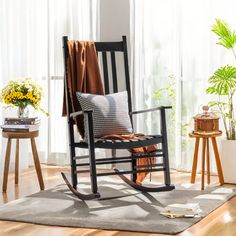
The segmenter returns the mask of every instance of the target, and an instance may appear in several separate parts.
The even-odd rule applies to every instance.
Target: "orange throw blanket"
[[[80,111],[81,109],[78,101],[76,97],[76,91],[88,93],[103,95],[104,93],[103,85],[100,73],[96,50],[95,46],[93,42],[83,41],[79,41],[69,40],[68,43],[68,50],[67,71],[67,80],[69,91],[69,100],[70,98],[72,112]],[[140,148],[134,148],[129,151],[132,153],[148,153],[152,152],[156,149],[156,145]],[[141,136],[139,135],[131,134],[129,135],[110,135],[105,137],[111,139],[130,139]],[[84,126],[83,117],[79,116],[75,121],[81,136],[84,137]],[[155,163],[155,158],[141,158],[137,160],[137,165],[144,165],[152,163]],[[137,173],[137,178],[136,182],[140,184],[148,173]],[[67,115],[66,114],[66,109],[65,94],[64,92],[63,107],[63,116]]]
[[[72,107],[72,112],[80,111],[81,109],[78,101],[76,97],[76,93],[77,91],[85,93],[89,93],[103,95],[104,91],[98,63],[95,45],[93,42],[83,41],[79,41],[69,40],[68,43],[68,49],[67,72],[67,80],[69,91],[69,97]],[[81,136],[84,137],[84,128],[83,117],[79,116],[75,121]],[[66,114],[66,109],[65,94],[64,92],[63,107],[63,111],[62,113],[64,117]]]

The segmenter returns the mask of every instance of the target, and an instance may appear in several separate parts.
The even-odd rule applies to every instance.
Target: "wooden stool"
[[[209,138],[211,138],[212,142],[212,144],[215,156],[216,165],[219,179],[220,185],[224,184],[224,179],[218,150],[216,141],[216,137],[218,137],[222,135],[222,134],[223,133],[220,132],[216,133],[203,133],[201,134],[189,133],[189,137],[194,138],[196,138],[194,154],[192,169],[191,179],[191,183],[195,183],[196,172],[197,166],[198,156],[199,142],[201,137],[202,139],[202,166],[201,175],[202,173],[201,180],[201,189],[204,190],[204,183],[205,163],[205,152],[206,154],[207,175],[207,183],[210,184],[210,165],[209,144]]]
[[[16,143],[15,162],[15,184],[18,184],[19,168],[19,139],[28,139],[28,137],[31,141],[31,144],[34,161],[35,166],[37,174],[40,187],[41,190],[44,190],[44,183],[42,175],[41,168],[38,155],[35,141],[35,137],[38,137],[39,133],[38,129],[37,131],[27,132],[2,132],[2,136],[8,139],[7,144],[6,152],[5,156],[4,171],[3,183],[2,192],[6,192],[7,188],[8,176],[10,159],[11,145],[11,141],[12,139],[16,139]]]

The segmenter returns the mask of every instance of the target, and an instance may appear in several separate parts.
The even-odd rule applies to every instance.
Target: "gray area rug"
[[[114,230],[136,231],[154,233],[175,234],[184,230],[200,220],[205,216],[235,195],[235,190],[226,188],[207,188],[205,191],[195,190],[190,186],[178,186],[175,190],[168,192],[153,193],[149,194],[137,192],[118,179],[110,178],[104,178],[100,183],[99,191],[103,199],[84,202],[76,198],[70,193],[65,185],[60,185],[55,187],[6,204],[0,207],[0,219],[3,220],[17,221],[40,224],[62,226],[81,227]],[[197,218],[183,218],[169,219],[159,213],[163,208],[169,204],[175,203],[199,203],[201,210],[201,217]],[[79,186],[87,191],[88,186],[85,182]]]

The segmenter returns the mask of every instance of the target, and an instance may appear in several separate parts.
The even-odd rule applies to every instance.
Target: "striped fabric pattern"
[[[127,91],[106,95],[99,95],[84,93],[77,92],[76,94],[80,104],[83,111],[93,109],[94,134],[95,138],[98,138],[106,135],[117,134],[129,134],[133,131],[130,119],[128,112],[128,108]],[[85,134],[85,141],[88,136],[86,115],[84,120]]]

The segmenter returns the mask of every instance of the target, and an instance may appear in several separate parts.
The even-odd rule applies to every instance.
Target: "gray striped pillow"
[[[76,94],[82,109],[83,110],[87,110],[92,109],[93,111],[94,133],[95,139],[106,135],[117,134],[128,134],[133,132],[132,127],[130,119],[128,112],[128,108],[127,91],[122,92],[106,95],[99,95],[84,93],[77,92]],[[84,120],[85,134],[85,141],[88,136],[87,127],[87,123],[86,116]]]

